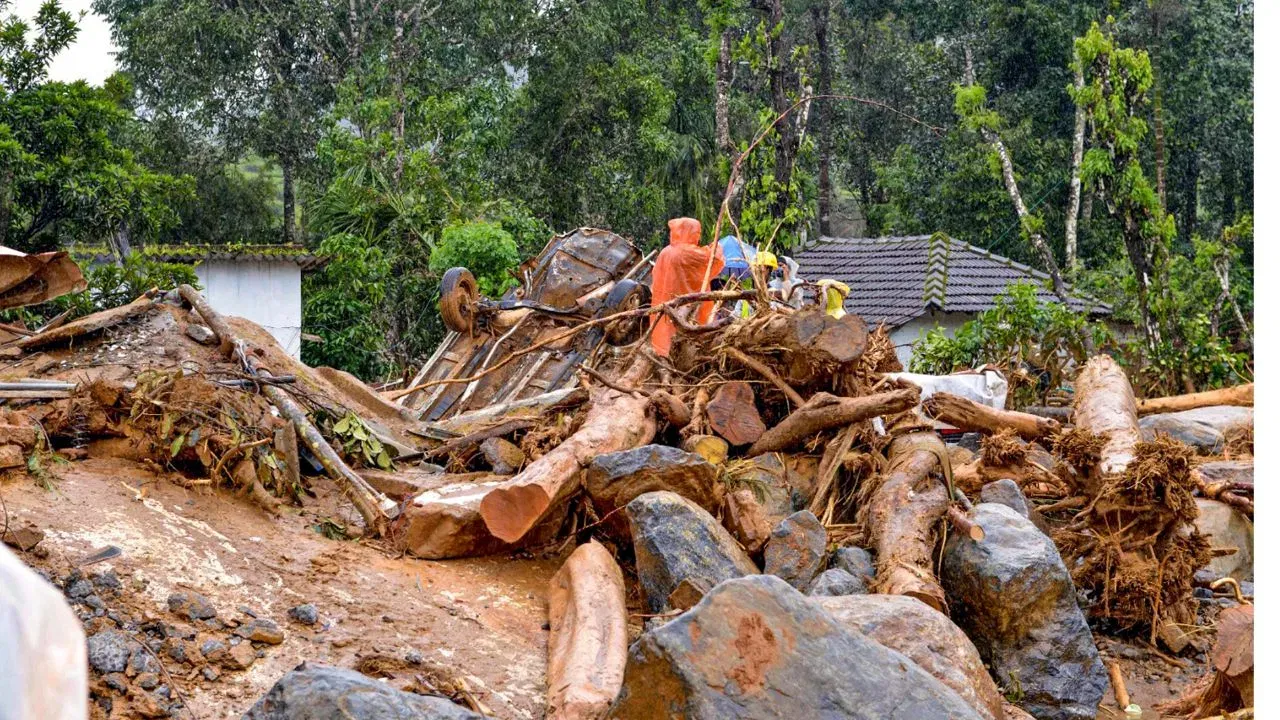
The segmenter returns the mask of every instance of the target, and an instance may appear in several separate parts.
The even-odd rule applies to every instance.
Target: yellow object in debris
[[[825,310],[827,314],[836,319],[843,317],[846,313],[843,304],[851,289],[844,283],[829,279],[822,279],[817,282],[825,302]]]
[[[758,251],[753,261],[753,265],[767,267],[771,269],[776,269],[778,266],[778,261],[776,257],[773,253],[766,251]]]

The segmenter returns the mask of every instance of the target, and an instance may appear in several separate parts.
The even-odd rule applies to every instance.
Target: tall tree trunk
[[[1185,242],[1189,242],[1198,225],[1198,189],[1200,169],[1200,161],[1199,152],[1190,148],[1186,148],[1178,155],[1184,159],[1186,167],[1180,171],[1176,191],[1179,202],[1178,215],[1179,235]]]
[[[1074,132],[1073,137],[1069,195],[1064,235],[1066,272],[1073,280],[1078,269],[1077,244],[1078,220],[1081,201],[1081,169],[1084,147],[1084,139],[1087,113],[1083,104],[1076,104]],[[1077,67],[1074,73],[1074,85],[1077,90],[1083,88],[1083,73],[1081,68]]]
[[[818,231],[821,236],[830,236],[830,217],[832,209],[832,185],[830,171],[833,152],[832,123],[833,102],[829,99],[816,100],[814,131],[817,139],[818,157]],[[832,94],[832,60],[828,32],[830,12],[829,4],[825,1],[812,8],[815,40],[818,54],[818,94],[824,96]]]
[[[732,80],[732,30],[727,28],[721,34],[716,69],[715,125],[717,148],[732,159],[734,148],[730,132],[729,97]]]
[[[1155,159],[1155,175],[1158,196],[1161,206],[1167,207],[1166,184],[1166,147],[1163,116],[1163,102],[1159,55],[1161,48],[1161,25],[1156,3],[1152,3],[1153,40],[1149,52],[1152,70],[1154,147]]]
[[[294,181],[294,167],[292,158],[281,156],[282,180],[283,230],[284,243],[293,244],[297,242],[296,223],[296,203]]]
[[[406,16],[406,12],[397,9],[395,13],[394,32],[391,49],[390,68],[396,105],[393,120],[393,131],[395,146],[395,154],[393,176],[396,188],[400,186],[405,164],[405,130],[406,96],[404,83],[403,50]]]
[[[784,28],[784,6],[782,0],[770,0],[769,9],[768,73],[772,105],[775,113],[779,115],[787,110],[789,105],[786,89],[789,49],[786,41],[787,33]],[[796,132],[793,118],[789,117],[777,125],[778,138],[775,150],[775,161],[774,176],[779,188],[771,210],[775,219],[784,217],[790,203],[790,187],[795,156],[795,146]]]
[[[1033,219],[1022,197],[1018,187],[1011,157],[998,132],[984,127],[982,133],[984,140],[994,148],[1000,161],[1004,183],[1026,234],[1041,260],[1050,277],[1054,293],[1065,303],[1069,302],[1067,291],[1058,265],[1052,251],[1043,235],[1034,229],[1031,224]],[[971,49],[967,44],[964,49],[965,53],[965,79],[968,86],[976,83]]]

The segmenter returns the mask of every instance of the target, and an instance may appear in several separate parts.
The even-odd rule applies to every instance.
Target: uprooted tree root
[[[115,383],[95,382],[77,396],[51,403],[42,420],[51,438],[79,443],[89,438],[107,439],[106,451],[174,470],[191,479],[184,483],[190,486],[221,486],[245,493],[270,512],[278,511],[279,498],[298,499],[305,489],[290,479],[285,460],[274,445],[278,429],[293,432],[286,422],[273,414],[262,395],[219,385],[201,374],[186,375],[181,370],[170,372],[145,372],[138,375],[132,390]]]
[[[1184,444],[1162,437],[1154,441],[1137,443],[1134,459],[1124,472],[1104,478],[1101,489],[1074,521],[1054,535],[1055,539],[1072,572],[1076,586],[1092,590],[1095,595],[1091,613],[1117,621],[1122,628],[1158,627],[1162,621],[1185,622],[1193,589],[1192,576],[1212,558],[1208,541],[1193,528],[1199,512],[1193,495],[1196,485],[1191,473],[1194,451]]]

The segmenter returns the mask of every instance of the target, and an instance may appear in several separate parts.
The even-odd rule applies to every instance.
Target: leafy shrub
[[[490,297],[497,297],[517,282],[507,272],[518,265],[520,260],[514,236],[499,225],[491,222],[475,221],[462,224],[452,224],[444,228],[429,261],[431,272],[441,275],[451,267],[459,266],[466,267],[476,278],[481,294]]]
[[[915,344],[911,362],[912,372],[943,374],[987,364],[999,367],[1009,380],[1011,405],[1020,406],[1035,403],[1068,379],[1071,368],[1087,359],[1091,347],[1096,350],[1115,341],[1105,324],[1091,321],[1083,314],[1074,312],[1061,303],[1040,301],[1033,284],[1014,284],[995,300],[995,307],[980,314],[957,329],[952,338],[939,329],[930,330]]]
[[[382,250],[369,244],[359,236],[342,232],[327,238],[320,244],[319,253],[330,258],[324,270],[305,277],[303,285],[303,320],[305,329],[323,338],[323,343],[303,342],[302,360],[309,365],[327,365],[343,369],[364,378],[377,377],[385,371],[386,363],[382,352],[387,339],[377,320],[391,273],[391,264]]]
[[[183,283],[199,288],[194,266],[188,264],[160,262],[146,257],[140,253],[132,253],[119,264],[81,265],[88,287],[86,291],[57,298],[52,304],[53,315],[71,308],[75,317],[93,313],[127,304],[154,287],[166,292]]]

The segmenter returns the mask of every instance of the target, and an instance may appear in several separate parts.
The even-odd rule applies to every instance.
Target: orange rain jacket
[[[658,254],[652,274],[652,304],[656,306],[680,295],[702,291],[702,281],[707,272],[707,265],[711,261],[710,278],[716,277],[725,266],[723,254],[717,243],[713,260],[711,246],[699,246],[701,224],[694,218],[676,218],[669,221],[670,237],[669,245]],[[664,314],[650,315],[653,326],[652,339],[653,350],[660,356],[668,356],[675,330],[674,322]],[[710,318],[713,308],[713,302],[704,302],[698,307],[697,322],[704,325]]]

